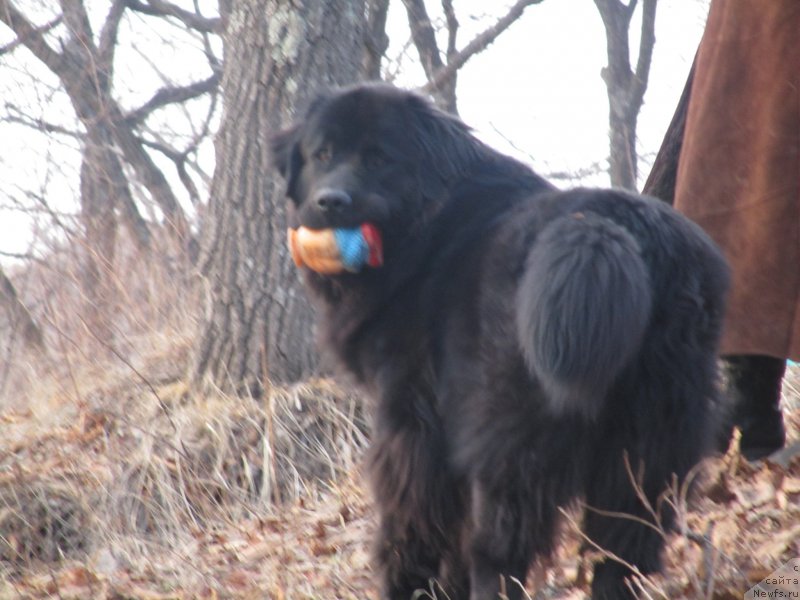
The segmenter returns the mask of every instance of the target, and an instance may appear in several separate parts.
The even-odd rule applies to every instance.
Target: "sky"
[[[601,69],[607,64],[605,33],[599,13],[591,0],[546,0],[527,9],[521,20],[504,33],[488,50],[472,59],[459,77],[458,93],[460,115],[491,145],[530,163],[543,174],[580,171],[598,164],[605,169],[608,152],[608,104],[605,85],[600,76]],[[639,155],[653,155],[658,149],[676,106],[704,27],[708,3],[700,0],[659,0],[656,21],[656,38],[650,80],[638,126]],[[608,175],[604,172],[583,179],[582,184],[608,185]],[[638,48],[638,25],[632,29],[631,52],[634,65]],[[642,163],[639,171],[646,178],[650,165]],[[640,22],[642,10],[638,9],[633,22]],[[462,45],[472,37],[463,32]]]
[[[592,0],[546,0],[532,7],[486,51],[472,58],[459,73],[458,94],[460,116],[489,144],[528,163],[543,175],[595,171],[578,182],[588,185],[607,185],[608,177],[604,170],[608,151],[608,102],[600,71],[606,63],[605,34],[600,16]],[[641,179],[647,176],[649,165],[672,116],[703,29],[709,0],[659,0],[656,22],[656,38],[649,86],[639,120],[638,143]],[[26,128],[1,125],[0,137],[4,138],[0,155],[0,175],[13,192],[17,185],[36,188],[48,177],[63,177],[44,168],[46,160],[53,157],[70,173],[77,164],[75,153],[65,152],[62,144],[74,147],[74,142],[62,139],[56,143],[34,142]],[[462,47],[506,10],[507,1],[489,3],[478,0],[457,0],[454,5],[460,20],[458,47]],[[33,235],[24,217],[6,209],[0,196],[0,252],[25,252]],[[119,55],[136,65],[123,80],[130,83],[121,103],[132,107],[151,94],[136,72],[149,68],[146,53]],[[401,55],[409,33],[402,3],[396,0],[391,5],[388,30],[392,43],[387,54],[391,61]],[[424,79],[413,48],[407,50],[397,82],[408,87],[422,86]],[[176,43],[170,54],[172,62],[198,60],[191,43]],[[67,177],[54,188],[63,190],[62,206],[68,211],[77,177]],[[4,87],[3,95],[19,103],[25,97],[24,76],[17,88]],[[130,27],[121,31],[121,37],[139,35]],[[632,39],[631,47],[635,64],[638,39]],[[0,31],[0,44],[9,41],[8,31]],[[46,70],[38,66],[34,76],[48,77]],[[427,2],[432,12],[439,8],[439,2]],[[556,179],[561,188],[576,183]],[[206,160],[213,156],[209,143],[205,153]],[[93,5],[106,4],[100,0],[92,0]],[[103,15],[107,9],[101,6],[98,14]]]

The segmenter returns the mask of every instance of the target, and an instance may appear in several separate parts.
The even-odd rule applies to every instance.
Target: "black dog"
[[[380,531],[376,549],[385,598],[406,600],[435,577],[451,598],[494,599],[503,588],[511,599],[522,594],[511,578],[524,581],[530,563],[553,548],[559,507],[581,497],[586,501],[584,531],[592,541],[645,574],[659,569],[663,536],[641,522],[654,520],[642,497],[654,508],[674,473],[683,479],[711,444],[717,391],[715,354],[729,272],[720,254],[701,230],[660,201],[614,190],[559,191],[522,164],[492,150],[472,136],[467,126],[414,94],[384,85],[365,85],[342,90],[316,100],[303,120],[271,138],[274,161],[287,180],[291,225],[319,229],[375,224],[383,237],[385,262],[381,268],[364,267],[360,272],[323,275],[304,269],[307,283],[321,310],[322,341],[376,400],[376,420],[370,464],[373,487],[380,512]],[[597,600],[630,598],[625,579],[632,572],[618,560],[607,559],[595,566],[591,595]],[[661,525],[669,526],[671,516],[665,508]]]

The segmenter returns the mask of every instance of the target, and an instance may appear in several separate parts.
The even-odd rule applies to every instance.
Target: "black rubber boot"
[[[727,372],[728,392],[733,402],[733,408],[731,424],[727,432],[727,443],[734,426],[741,429],[740,452],[748,460],[753,461],[765,457],[784,447],[786,434],[780,404],[781,386],[786,367],[786,360],[763,355],[731,355],[723,357]]]

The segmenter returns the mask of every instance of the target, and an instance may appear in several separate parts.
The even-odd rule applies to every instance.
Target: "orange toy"
[[[289,248],[296,266],[308,268],[320,274],[331,275],[346,272],[358,272],[365,266],[378,267],[383,264],[382,243],[380,233],[374,225],[366,223],[359,227],[350,229],[341,228],[316,230],[301,226],[297,229],[288,229]]]

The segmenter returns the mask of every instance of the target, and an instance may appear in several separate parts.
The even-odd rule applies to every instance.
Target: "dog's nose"
[[[352,204],[352,199],[347,192],[340,190],[325,188],[317,192],[314,197],[314,201],[323,211],[330,212],[334,212],[341,211]]]

